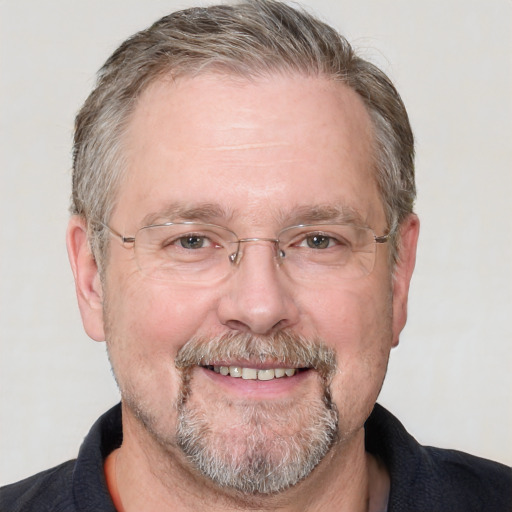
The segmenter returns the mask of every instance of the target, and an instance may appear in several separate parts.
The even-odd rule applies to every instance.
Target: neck
[[[277,495],[263,496],[242,496],[238,493],[220,488],[195,470],[177,448],[163,449],[138,422],[127,414],[123,414],[123,425],[124,439],[122,447],[115,453],[115,475],[119,499],[125,512],[142,510],[160,512],[167,510],[188,512],[200,509],[206,512],[245,510],[257,511],[278,510],[285,512],[319,511],[326,512],[380,512],[386,510],[389,487],[389,478],[385,469],[370,455],[364,451],[364,432],[363,428],[353,439],[342,444],[336,444],[325,458],[306,479],[295,486]]]

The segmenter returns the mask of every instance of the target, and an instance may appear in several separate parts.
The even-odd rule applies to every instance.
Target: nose
[[[283,270],[279,268],[279,258],[276,252],[276,245],[270,240],[263,240],[259,239],[242,245],[243,256],[236,260],[232,275],[227,284],[227,288],[219,303],[218,314],[220,322],[231,329],[241,331],[249,331],[256,334],[267,334],[293,325],[298,322],[299,316],[298,308],[291,289],[291,283],[284,274]]]

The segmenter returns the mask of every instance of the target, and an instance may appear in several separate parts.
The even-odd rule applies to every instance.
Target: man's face
[[[200,466],[213,457],[223,472],[230,465],[233,475],[258,466],[277,469],[282,459],[301,460],[308,469],[273,485],[252,490],[279,490],[300,480],[331,450],[348,453],[362,437],[362,427],[375,402],[385,374],[389,352],[403,324],[404,316],[395,311],[404,308],[407,283],[400,287],[400,296],[393,299],[393,282],[387,245],[377,246],[374,270],[362,278],[341,280],[328,272],[320,279],[306,280],[288,271],[286,257],[279,263],[274,245],[266,240],[244,244],[242,259],[227,276],[212,283],[153,279],[140,273],[131,250],[112,238],[103,290],[105,307],[104,326],[111,361],[123,396],[125,423],[145,427],[126,429],[153,440],[187,466],[182,450]],[[109,225],[128,237],[150,222],[197,220],[227,227],[241,238],[274,238],[284,227],[309,222],[314,212],[317,224],[334,209],[352,212],[378,235],[386,234],[388,228],[372,169],[372,129],[368,115],[359,97],[345,86],[321,79],[278,76],[250,82],[211,74],[189,79],[158,81],[142,94],[124,141],[128,167]],[[200,365],[178,370],[174,361],[187,342],[216,345],[224,336],[221,366],[239,366],[262,369],[286,366],[269,358],[263,362],[235,349],[235,356],[226,356],[229,344],[261,343],[264,354],[274,344],[312,343],[335,356],[337,363],[334,375],[321,375],[315,368],[267,381],[249,380],[221,374]],[[313,444],[316,451],[312,459],[307,451]]]

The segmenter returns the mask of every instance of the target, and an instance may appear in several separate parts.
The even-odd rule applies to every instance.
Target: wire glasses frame
[[[226,277],[242,260],[245,244],[267,242],[274,246],[275,258],[280,266],[284,261],[291,277],[304,280],[333,278],[352,279],[363,277],[371,273],[375,263],[376,245],[389,242],[394,230],[383,236],[377,236],[371,228],[350,224],[302,224],[285,228],[279,232],[276,238],[264,237],[240,238],[232,231],[220,225],[187,221],[148,225],[140,228],[134,236],[125,236],[106,224],[101,224],[127,248],[133,247],[135,259],[140,271],[147,277],[162,280],[209,283]]]

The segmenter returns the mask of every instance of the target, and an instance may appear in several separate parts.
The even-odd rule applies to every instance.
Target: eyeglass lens
[[[240,264],[244,254],[251,242],[272,243],[276,244],[276,260],[281,264],[291,278],[301,280],[324,278],[335,279],[352,279],[365,276],[372,271],[375,259],[375,236],[372,229],[346,224],[295,226],[282,230],[276,239],[244,239],[242,244],[236,234],[224,227],[205,224],[180,223],[151,226],[140,229],[135,238],[135,253],[139,269],[148,277],[164,280],[209,283],[226,277]]]

